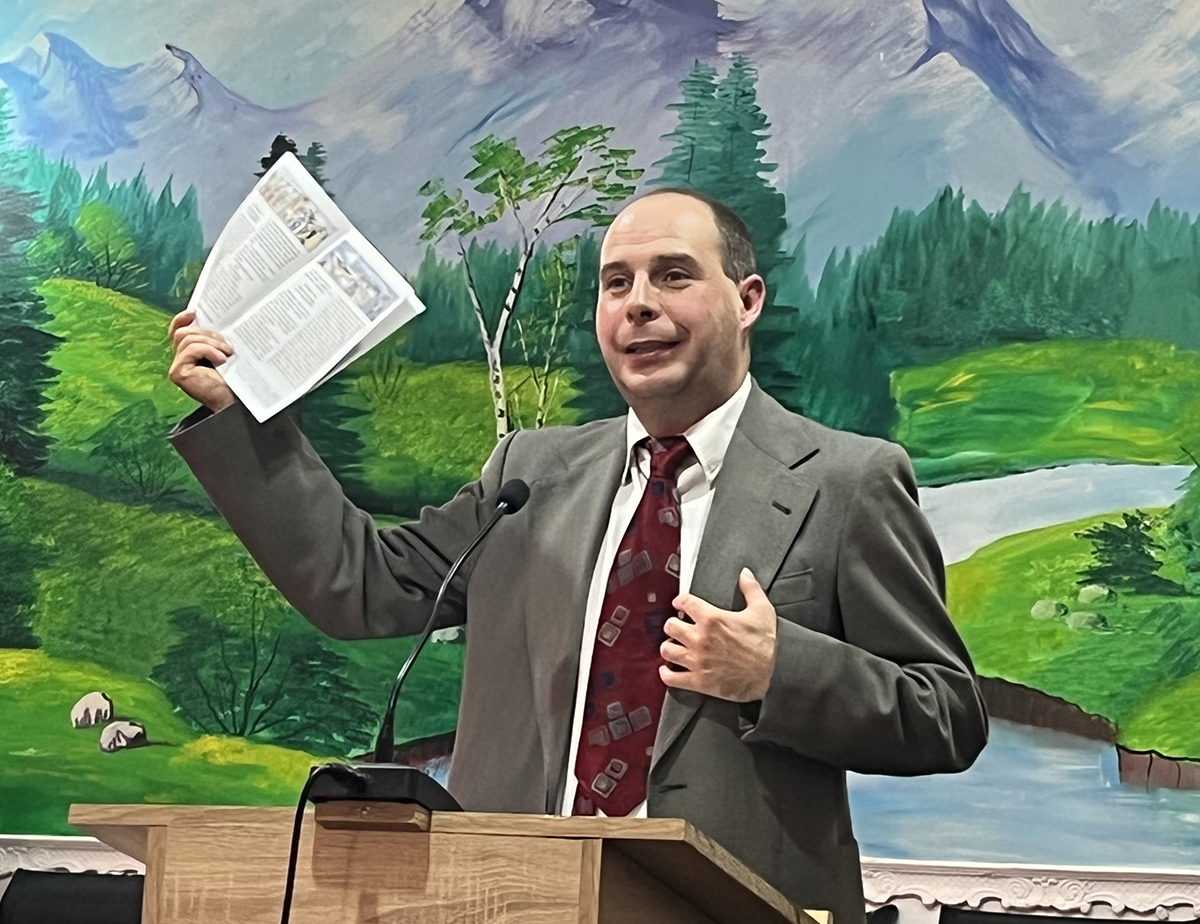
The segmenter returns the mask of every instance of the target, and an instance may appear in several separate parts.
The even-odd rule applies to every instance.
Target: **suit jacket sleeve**
[[[775,669],[755,722],[742,737],[749,742],[772,742],[848,771],[904,775],[963,770],[971,764],[987,740],[987,716],[968,655],[945,609],[944,572],[938,543],[918,505],[915,478],[905,452],[887,442],[869,459],[845,520],[839,544],[836,580],[844,641],[780,618]]]
[[[344,496],[341,487],[290,417],[283,413],[261,425],[238,403],[212,415],[202,410],[176,428],[169,437],[242,543],[270,579],[296,609],[326,633],[342,640],[415,634],[425,626],[438,587],[453,560],[463,551],[492,514],[511,435],[498,445],[479,479],[469,484],[442,507],[425,507],[416,521],[383,530]],[[463,624],[466,618],[465,589],[471,562],[466,563],[446,597],[440,626]]]

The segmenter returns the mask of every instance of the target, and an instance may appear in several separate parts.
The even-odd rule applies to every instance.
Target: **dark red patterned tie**
[[[574,815],[595,814],[598,809],[611,816],[626,816],[646,798],[647,775],[666,688],[659,675],[660,647],[666,637],[662,626],[674,613],[671,603],[679,591],[680,510],[675,477],[681,463],[692,455],[685,438],[672,436],[661,441],[649,440],[651,455],[650,478],[613,563],[602,608],[591,662],[575,771],[577,782]]]

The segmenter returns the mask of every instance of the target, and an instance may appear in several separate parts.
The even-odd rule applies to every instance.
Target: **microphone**
[[[529,499],[530,489],[524,481],[515,479],[505,483],[498,492],[496,509],[481,531],[452,564],[440,586],[425,627],[396,677],[375,743],[374,762],[351,764],[332,763],[313,767],[300,795],[293,826],[281,919],[282,924],[287,924],[290,918],[303,817],[307,802],[315,803],[338,800],[397,802],[415,803],[430,811],[460,811],[461,807],[449,793],[431,777],[417,769],[392,763],[394,747],[394,715],[400,691],[405,679],[432,632],[446,592],[461,567],[503,517],[519,511]]]
[[[514,479],[505,483],[498,492],[496,509],[491,518],[478,535],[451,566],[441,584],[428,620],[421,635],[397,675],[374,747],[374,762],[379,764],[392,762],[394,746],[394,715],[400,691],[405,679],[432,632],[445,595],[451,583],[462,565],[482,542],[503,516],[520,511],[530,496],[529,486],[522,480]]]

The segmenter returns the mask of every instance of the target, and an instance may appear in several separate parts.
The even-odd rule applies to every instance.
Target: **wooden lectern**
[[[429,813],[416,805],[364,802],[328,802],[307,810],[291,920],[303,924],[698,924],[830,924],[828,913],[798,910],[774,888],[685,821],[677,819],[583,818],[467,813]],[[69,813],[71,823],[146,865],[142,924],[277,924],[280,916],[294,810],[288,808],[131,805],[74,805]]]

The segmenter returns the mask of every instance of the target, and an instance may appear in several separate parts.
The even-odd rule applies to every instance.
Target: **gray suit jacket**
[[[864,916],[858,852],[848,812],[845,771],[907,775],[966,769],[986,742],[987,719],[969,659],[944,607],[944,578],[939,549],[921,511],[908,457],[894,444],[829,429],[785,410],[755,385],[728,448],[699,553],[691,592],[725,609],[742,607],[737,574],[746,565],[764,585],[779,617],[777,663],[765,700],[747,707],[687,692],[669,691],[658,729],[648,787],[648,814],[687,818],[804,907],[832,910],[840,924],[859,924]],[[260,425],[239,405],[175,431],[172,441],[249,551],[296,609],[331,636],[351,639],[415,634],[422,628],[447,567],[492,514],[499,485],[514,477],[529,482],[532,497],[521,513],[503,520],[449,597],[444,626],[470,621],[458,732],[449,789],[467,809],[496,812],[555,813],[562,801],[587,590],[625,459],[625,420],[514,433],[499,443],[481,475],[441,508],[425,508],[417,521],[382,530],[344,497],[339,485],[286,415]]]

